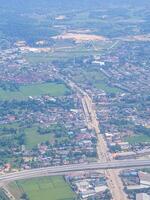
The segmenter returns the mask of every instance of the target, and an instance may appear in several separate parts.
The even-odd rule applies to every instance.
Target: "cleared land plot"
[[[75,196],[75,195],[68,184],[64,181],[63,177],[59,177],[57,176],[55,177],[49,177],[37,178],[28,180],[18,181],[15,182],[10,184],[8,187],[10,191],[15,196],[17,200],[19,199],[22,193],[26,193],[28,196],[30,200],[73,200]]]
[[[64,34],[52,37],[54,39],[59,39],[57,40],[61,39],[59,40],[71,39],[75,40],[75,41],[80,43],[80,42],[95,41],[105,41],[106,39],[105,37],[91,34],[85,34],[81,33],[83,34],[75,33],[66,33]]]
[[[131,144],[138,144],[139,143],[146,142],[150,143],[150,136],[148,136],[143,134],[139,134],[141,135],[133,136],[125,138],[125,141],[129,142]]]
[[[19,91],[15,91],[13,92],[9,91],[5,91],[2,89],[0,89],[0,99],[3,100],[10,100],[15,99],[19,100],[28,98],[29,96],[36,97],[34,96],[39,96],[47,94],[53,96],[61,96],[66,94],[70,91],[65,84],[49,83],[43,83],[39,84],[35,84],[31,85],[21,86]]]

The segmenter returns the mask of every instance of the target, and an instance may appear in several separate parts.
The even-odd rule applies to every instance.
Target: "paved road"
[[[94,129],[97,136],[97,152],[99,160],[104,162],[111,161],[112,159],[112,158],[107,147],[106,141],[105,140],[102,134],[100,134],[99,121],[98,123],[97,117],[95,105],[93,104],[92,100],[89,96],[88,94],[86,95],[84,95],[84,99],[87,109],[88,107],[88,112],[89,116],[86,116],[91,120],[92,128]],[[111,170],[109,169],[104,171],[105,175],[109,178],[107,180],[108,186],[111,192],[113,200],[128,200],[127,196],[124,191],[124,187],[120,177],[119,176],[119,171],[117,170]],[[86,113],[84,114],[86,115]]]
[[[133,167],[139,168],[146,167],[150,167],[150,160],[125,160],[121,161],[115,161],[99,163],[84,164],[80,164],[68,165],[58,166],[42,168],[27,170],[22,171],[18,172],[10,173],[3,175],[0,176],[0,185],[6,182],[10,182],[15,180],[26,179],[30,178],[43,176],[58,175],[64,175],[71,172],[82,171],[99,170],[110,169],[129,168],[135,168]]]
[[[95,130],[95,132],[97,136],[97,152],[99,160],[99,161],[104,162],[110,161],[113,159],[112,158],[108,150],[106,142],[104,138],[100,133],[99,122],[97,119],[96,109],[94,103],[93,105],[92,99],[85,91],[73,82],[67,79],[65,79],[65,80],[70,87],[77,93],[80,100],[81,100],[84,112],[86,123],[88,128],[91,129]],[[119,176],[119,171],[115,170],[106,170],[104,171],[109,180],[107,182],[112,195],[113,200],[128,200],[127,196],[124,191],[124,187],[120,177]],[[117,44],[116,42],[115,46]]]

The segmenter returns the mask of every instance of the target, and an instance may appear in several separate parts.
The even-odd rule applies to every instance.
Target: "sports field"
[[[0,99],[3,100],[8,100],[15,99],[19,100],[29,98],[27,97],[31,96],[33,97],[47,94],[53,96],[60,96],[64,95],[70,91],[65,84],[51,83],[42,83],[40,84],[35,84],[23,86],[20,87],[19,91],[12,91],[14,92],[9,91],[5,91],[2,89],[0,89]]]
[[[49,177],[37,178],[28,180],[18,181],[15,182],[10,184],[8,187],[11,193],[15,196],[16,200],[18,200],[23,193],[26,193],[29,198],[29,200],[72,200],[75,198],[75,194],[74,193],[71,189],[69,185],[67,184],[63,178],[64,177],[60,177],[56,176],[57,177]]]

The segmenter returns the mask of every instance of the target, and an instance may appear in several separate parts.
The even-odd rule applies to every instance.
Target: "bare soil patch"
[[[67,33],[60,35],[59,35],[51,38],[55,39],[59,39],[57,40],[62,39],[60,40],[70,39],[75,40],[75,41],[80,43],[80,42],[95,41],[106,41],[106,38],[105,37],[91,34],[75,33]]]

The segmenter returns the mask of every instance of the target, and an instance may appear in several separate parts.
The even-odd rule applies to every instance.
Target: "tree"
[[[27,194],[25,193],[23,193],[21,197],[22,200],[29,200],[29,198]]]

